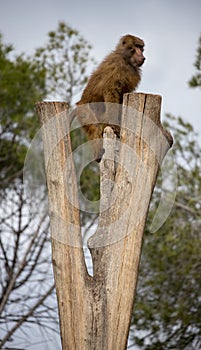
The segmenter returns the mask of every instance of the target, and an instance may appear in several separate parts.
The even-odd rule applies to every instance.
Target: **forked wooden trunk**
[[[150,201],[159,168],[165,155],[172,144],[172,137],[162,126],[160,120],[161,96],[138,93],[124,94],[124,99],[120,140],[116,140],[113,130],[109,126],[105,128],[104,139],[105,152],[100,165],[100,186],[101,192],[99,221],[97,231],[89,240],[88,244],[92,255],[93,265],[93,276],[89,275],[86,268],[82,245],[76,177],[72,154],[70,135],[70,121],[67,104],[59,102],[42,102],[37,104],[36,109],[42,122],[45,162],[49,201],[49,211],[51,227],[52,247],[52,257],[59,311],[62,346],[62,350],[94,350],[121,350],[126,348],[137,280],[143,233],[145,225]]]

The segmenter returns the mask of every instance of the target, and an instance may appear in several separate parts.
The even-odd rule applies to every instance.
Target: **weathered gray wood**
[[[170,134],[164,130],[160,122],[160,117],[161,97],[156,95],[134,94],[128,94],[124,96],[124,103],[120,144],[120,153],[116,175],[113,190],[109,194],[103,185],[102,190],[101,197],[106,198],[110,198],[110,203],[107,202],[108,210],[100,213],[99,223],[97,231],[89,242],[94,264],[94,276],[98,278],[102,278],[106,295],[105,300],[107,307],[106,315],[105,319],[107,323],[107,331],[105,335],[105,340],[104,349],[125,349],[126,345],[135,293],[141,249],[143,233],[150,201],[157,176],[158,170],[163,158],[173,142]],[[105,174],[108,173],[108,165],[105,170],[103,165],[101,175],[105,180]],[[111,174],[113,174],[113,165],[111,168]],[[99,250],[96,246],[100,246]]]
[[[66,350],[79,349],[87,349],[88,334],[88,324],[91,311],[89,302],[90,298],[87,286],[89,277],[86,270],[82,246],[80,227],[77,193],[74,164],[71,155],[71,147],[69,129],[68,104],[59,102],[41,102],[36,105],[36,110],[40,116],[43,137],[49,204],[50,225],[52,241],[52,258],[59,311],[62,348]]]
[[[89,239],[88,244],[92,255],[94,276],[89,276],[86,269],[82,247],[74,166],[71,155],[71,149],[69,133],[69,119],[67,115],[67,104],[46,102],[37,104],[37,109],[43,125],[43,137],[50,211],[54,271],[58,300],[63,350],[70,349],[94,349],[121,350],[126,348],[128,334],[137,280],[143,233],[150,201],[160,165],[166,153],[172,144],[172,136],[161,126],[160,119],[161,97],[157,95],[133,93],[124,95],[120,143],[109,126],[105,129],[104,142],[105,153],[100,165],[101,179],[101,197],[99,221],[96,233]],[[53,139],[56,146],[52,150]]]

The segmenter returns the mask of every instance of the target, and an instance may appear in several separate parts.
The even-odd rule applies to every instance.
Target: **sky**
[[[199,37],[201,33],[201,0],[143,0],[139,1],[131,0],[104,0],[100,1],[90,0],[81,1],[77,0],[14,0],[0,0],[0,29],[4,37],[4,42],[13,44],[17,51],[32,54],[36,48],[44,45],[47,41],[47,33],[52,30],[56,30],[59,21],[64,21],[80,32],[93,47],[92,54],[98,63],[115,47],[120,37],[125,34],[131,34],[139,36],[144,40],[146,45],[145,50],[146,61],[143,67],[143,77],[137,91],[162,95],[162,120],[165,113],[170,113],[183,118],[193,124],[195,129],[201,134],[201,89],[190,89],[187,83],[195,72],[194,65]]]
[[[187,82],[195,72],[194,65],[199,37],[201,33],[201,0],[142,0],[138,1],[132,0],[104,0],[100,1],[90,0],[0,0],[0,31],[3,35],[4,42],[13,44],[18,53],[23,52],[27,54],[33,54],[36,48],[45,45],[47,38],[47,33],[52,30],[56,30],[59,21],[64,21],[80,32],[93,47],[92,54],[99,63],[110,51],[114,49],[120,37],[125,34],[132,34],[140,37],[146,42],[145,51],[146,61],[143,67],[143,77],[137,91],[162,95],[163,100],[162,107],[162,120],[165,113],[170,113],[176,116],[180,116],[191,123],[199,134],[201,133],[201,89],[190,89]],[[59,348],[58,344],[55,349]]]

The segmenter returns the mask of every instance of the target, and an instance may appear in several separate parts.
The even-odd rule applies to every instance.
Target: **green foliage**
[[[26,58],[22,55],[16,56],[12,46],[4,44],[0,35],[0,111],[1,125],[0,144],[1,148],[0,161],[1,173],[0,171],[1,189],[11,185],[13,180],[22,176],[23,166],[27,151],[27,147],[39,128],[39,122],[38,117],[34,112],[34,107],[35,103],[42,100],[52,93],[55,100],[60,99],[67,100],[71,103],[72,97],[81,90],[87,79],[87,66],[94,61],[89,56],[91,47],[83,37],[79,34],[77,30],[73,29],[67,24],[60,22],[56,31],[51,31],[48,35],[49,40],[46,46],[37,50],[33,58]],[[82,194],[81,199],[85,197],[86,201],[81,201],[83,224],[93,215],[93,202],[98,200],[99,194],[99,178],[97,165],[93,164],[86,164],[79,179],[79,187]],[[77,147],[87,140],[84,133],[77,127],[76,132],[72,133],[73,148]],[[82,155],[78,155],[75,159],[77,170],[82,166]],[[90,208],[85,205],[86,202],[91,204]],[[33,166],[33,174],[37,171]],[[36,164],[40,157],[39,153]]]
[[[99,175],[98,164],[94,162],[91,162],[84,168],[80,178],[81,184],[81,188],[82,192],[86,197],[89,201],[99,201],[100,197],[100,186]]]
[[[50,42],[46,48],[37,51],[35,57],[27,58],[23,55],[16,56],[11,45],[5,45],[0,35],[0,117],[1,121],[0,132],[0,190],[2,206],[0,221],[1,232],[0,237],[0,303],[3,311],[1,315],[1,334],[4,342],[12,341],[17,344],[16,332],[22,327],[22,334],[26,333],[26,322],[35,323],[43,333],[45,328],[57,331],[57,314],[56,301],[46,301],[53,289],[53,285],[50,260],[48,228],[49,222],[47,216],[44,186],[45,184],[43,166],[43,148],[39,138],[35,140],[30,149],[27,170],[25,178],[22,178],[25,157],[31,141],[39,127],[38,117],[34,112],[35,103],[47,97],[47,86],[48,93],[56,91],[59,96],[71,97],[86,82],[86,67],[88,63],[88,51],[90,47],[83,38],[79,36],[77,31],[71,29],[67,25],[60,23],[58,31],[49,33]],[[97,170],[95,165],[90,164],[83,168],[80,177],[80,189],[90,201],[98,196],[99,186],[96,182],[100,179],[95,174]],[[78,129],[78,133],[74,135],[73,140],[74,148],[78,147],[85,137]],[[76,168],[81,168],[82,159],[77,151]],[[83,224],[91,216],[83,209]],[[29,290],[34,290],[34,294],[30,299]],[[55,302],[54,307],[50,306]]]
[[[22,175],[22,170],[28,144],[35,133],[39,125],[38,118],[34,112],[34,103],[42,99],[45,93],[45,71],[29,58],[26,58],[22,55],[14,57],[14,51],[11,45],[5,45],[2,40],[2,36],[0,34],[0,119],[1,123],[0,130],[0,147],[1,151],[0,158],[0,178],[1,188],[9,185],[12,180]]]
[[[76,98],[86,83],[88,77],[87,68],[95,62],[90,55],[91,45],[80,35],[78,31],[67,24],[63,22],[59,22],[57,29],[48,33],[48,41],[45,47],[37,48],[34,59],[46,69],[46,86],[48,91],[47,98],[55,100],[67,101],[71,105],[76,102]],[[82,224],[85,224],[89,219],[93,220],[94,214],[94,201],[96,201],[99,196],[99,177],[97,169],[97,166],[92,163],[87,165],[83,170],[81,175],[78,170],[82,167],[82,159],[83,155],[78,152],[74,158],[77,171],[80,203]],[[71,135],[73,149],[80,146],[84,142],[86,142],[86,137],[80,128],[77,128]]]
[[[82,226],[86,225],[88,221],[93,221],[97,217],[99,210],[100,187],[99,165],[95,161],[91,161],[93,158],[92,148],[88,148],[86,142],[88,141],[86,135],[81,128],[77,126],[71,133],[71,137],[73,154],[74,161],[76,169],[77,183],[81,217]],[[84,145],[84,148],[81,147]]]
[[[191,80],[189,82],[189,86],[193,88],[197,87],[201,87],[201,37],[200,35],[197,51],[196,60],[194,64],[194,65],[196,69],[196,74],[192,76]]]
[[[195,349],[201,348],[201,265],[200,261],[201,251],[201,172],[201,149],[198,142],[198,136],[189,123],[184,122],[182,118],[178,118],[168,115],[166,121],[166,126],[174,136],[174,144],[173,149],[178,175],[178,183],[176,199],[173,210],[165,224],[155,233],[150,233],[149,228],[157,206],[159,202],[160,190],[154,192],[150,213],[145,234],[135,309],[133,317],[134,341],[142,350]]]
[[[48,98],[58,100],[67,101],[70,105],[72,102],[72,98],[78,94],[87,80],[87,66],[94,61],[90,56],[89,53],[91,49],[91,45],[80,35],[78,31],[72,28],[67,24],[63,22],[60,22],[56,31],[52,31],[48,33],[48,41],[47,46],[37,49],[35,56],[35,60],[43,65],[47,71],[47,86],[49,94]]]
[[[34,60],[46,69],[46,86],[48,91],[47,98],[57,100],[68,101],[69,105],[72,105],[73,99],[76,100],[76,95],[79,94],[86,82],[88,77],[87,68],[95,62],[90,55],[91,45],[80,35],[78,31],[67,24],[63,22],[59,22],[57,29],[48,33],[48,41],[46,46],[37,49],[35,55]],[[87,220],[91,219],[94,215],[94,203],[99,199],[99,178],[97,165],[93,163],[87,162],[83,169],[83,160],[84,156],[79,148],[79,146],[86,142],[86,135],[82,132],[81,128],[76,128],[71,134],[73,150],[79,149],[74,152],[74,159],[77,172],[79,193],[82,223],[85,224]],[[80,170],[81,168],[82,172],[80,175]]]

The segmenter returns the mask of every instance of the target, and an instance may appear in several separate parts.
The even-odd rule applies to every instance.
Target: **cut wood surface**
[[[93,349],[118,350],[126,349],[128,335],[138,274],[143,234],[150,201],[159,168],[165,155],[172,144],[172,137],[162,126],[160,120],[161,97],[156,95],[137,93],[125,94],[122,112],[122,120],[120,140],[116,139],[111,126],[105,127],[104,138],[104,145],[105,151],[100,166],[100,185],[101,193],[99,223],[95,233],[88,241],[93,263],[93,277],[88,274],[85,263],[82,245],[76,177],[71,148],[69,117],[67,104],[59,102],[41,102],[36,105],[36,110],[40,116],[43,132],[44,151],[49,202],[49,211],[51,226],[52,248],[52,256],[59,311],[62,346],[63,350],[84,349],[89,350]]]

